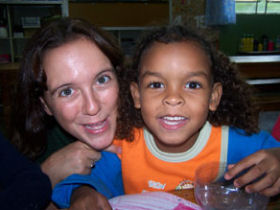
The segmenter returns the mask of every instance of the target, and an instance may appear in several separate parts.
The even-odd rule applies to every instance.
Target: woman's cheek
[[[102,103],[110,106],[117,106],[118,98],[118,91],[119,93],[118,85],[116,84],[114,85],[109,88],[105,90],[100,92],[99,94],[99,98],[104,102]]]
[[[58,113],[57,113],[60,118],[62,118],[68,121],[70,120],[74,120],[77,115],[80,111],[80,109],[77,103],[73,103],[73,102],[71,103],[62,103],[58,105]]]

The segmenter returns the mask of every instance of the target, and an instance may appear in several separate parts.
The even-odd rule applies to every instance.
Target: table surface
[[[170,193],[185,199],[194,203],[196,203],[195,197],[194,194],[194,190],[192,189],[187,189],[185,190],[176,190],[170,191]]]

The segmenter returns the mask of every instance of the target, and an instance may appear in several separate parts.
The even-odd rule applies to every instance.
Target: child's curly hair
[[[245,130],[248,135],[258,131],[258,120],[257,109],[252,99],[252,88],[240,77],[239,73],[235,67],[230,61],[228,57],[218,51],[201,35],[185,26],[179,25],[172,25],[158,28],[144,36],[137,46],[135,52],[132,62],[131,68],[127,68],[122,82],[121,83],[121,99],[120,116],[122,116],[121,125],[125,130],[124,138],[125,137],[130,140],[133,140],[132,129],[134,127],[143,127],[144,125],[140,110],[134,108],[134,105],[129,86],[132,81],[138,83],[138,79],[142,56],[148,49],[152,47],[155,42],[165,43],[165,44],[177,42],[192,42],[197,43],[209,58],[211,67],[213,83],[220,82],[223,88],[223,92],[220,103],[216,111],[214,112],[209,111],[208,120],[212,125],[216,126],[225,125],[237,127]]]

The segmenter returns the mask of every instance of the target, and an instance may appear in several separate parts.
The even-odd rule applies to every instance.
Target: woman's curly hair
[[[121,127],[125,127],[125,132],[124,136],[129,140],[133,140],[133,136],[132,131],[133,127],[143,127],[144,125],[140,110],[134,108],[134,105],[129,86],[132,81],[138,83],[138,78],[140,74],[140,67],[143,54],[156,43],[165,43],[165,44],[177,42],[193,42],[199,45],[208,57],[210,61],[213,83],[220,82],[223,88],[223,92],[219,106],[215,112],[209,111],[208,118],[207,120],[214,126],[226,125],[231,126],[245,130],[248,135],[254,133],[258,132],[258,120],[257,109],[252,98],[252,89],[240,76],[236,66],[230,62],[229,58],[219,51],[201,35],[194,30],[182,25],[171,25],[158,28],[150,32],[143,37],[137,45],[132,62],[131,67],[127,68],[122,82],[121,83],[121,100],[120,115],[122,118],[121,123]]]

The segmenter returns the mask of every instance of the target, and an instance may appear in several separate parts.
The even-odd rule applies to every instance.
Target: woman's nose
[[[87,94],[84,97],[84,110],[85,114],[90,115],[96,115],[99,111],[100,109],[100,105],[98,96],[97,96],[92,92]]]

